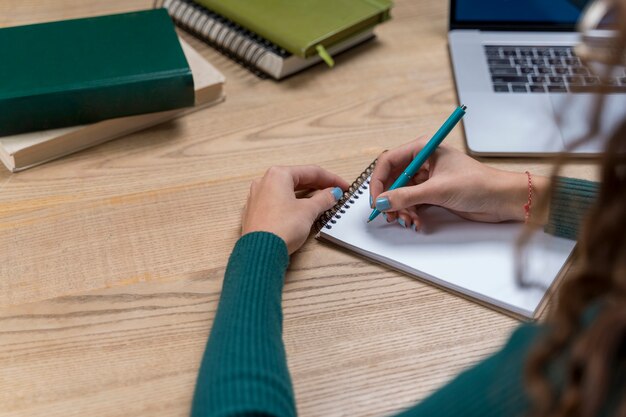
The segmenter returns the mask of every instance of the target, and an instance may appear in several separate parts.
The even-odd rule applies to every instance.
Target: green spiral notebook
[[[195,0],[195,2],[227,18],[295,55],[305,58],[319,54],[329,63],[329,56],[324,56],[326,49],[374,26],[390,18],[391,1],[387,0],[246,0],[232,1],[210,0]]]

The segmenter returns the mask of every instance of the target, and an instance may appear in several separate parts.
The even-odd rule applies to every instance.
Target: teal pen
[[[393,190],[405,186],[410,180],[418,172],[421,167],[464,116],[467,108],[464,104],[455,109],[455,110],[414,159],[390,187],[389,190]],[[368,223],[374,220],[381,212],[375,208],[369,217]]]

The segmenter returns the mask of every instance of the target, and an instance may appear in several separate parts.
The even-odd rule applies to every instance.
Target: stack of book
[[[165,10],[161,9],[0,29],[0,53],[3,63],[0,67],[0,79],[11,81],[0,84],[0,160],[13,172],[28,168],[73,152],[176,117],[222,101],[224,77],[194,50],[177,37],[172,21]]]
[[[387,0],[260,0],[234,1],[211,0],[157,0],[155,5],[165,7],[176,23],[183,28],[258,74],[281,79],[322,61],[334,66],[333,56],[374,37],[373,30],[376,25],[390,18],[391,1]]]

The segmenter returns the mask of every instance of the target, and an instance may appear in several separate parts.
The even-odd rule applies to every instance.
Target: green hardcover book
[[[306,58],[319,53],[328,63],[332,61],[324,54],[326,49],[374,26],[390,18],[391,1],[387,0],[244,0],[234,1],[212,0],[193,0],[197,3],[229,19],[295,55]]]
[[[163,9],[137,12],[0,29],[0,136],[39,130],[91,123],[110,118],[155,112],[190,106],[194,105],[194,88],[192,74],[177,37],[171,19]]]

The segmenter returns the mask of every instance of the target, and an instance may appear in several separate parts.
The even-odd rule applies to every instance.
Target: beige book
[[[181,39],[181,45],[192,71],[195,88],[195,106],[193,107],[112,119],[92,124],[0,137],[0,159],[10,171],[17,172],[105,142],[160,123],[191,113],[220,102],[224,100],[223,90],[224,76],[208,62],[193,48]]]

